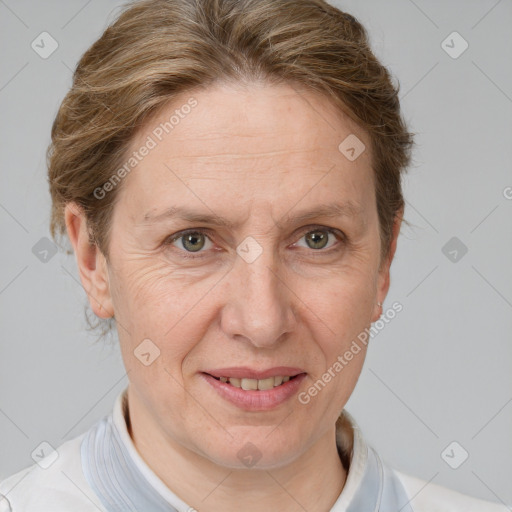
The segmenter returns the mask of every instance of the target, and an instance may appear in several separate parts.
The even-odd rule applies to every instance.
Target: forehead
[[[287,152],[298,150],[306,151],[321,147],[336,152],[339,144],[347,135],[355,134],[367,145],[367,136],[359,126],[322,95],[290,84],[270,85],[259,83],[249,84],[218,84],[206,89],[198,89],[180,94],[160,110],[144,127],[134,142],[135,146],[146,134],[151,133],[169,148],[179,148],[180,156],[211,157],[210,148],[218,153],[220,149],[228,150],[236,145],[243,153],[230,152],[231,155],[240,157],[257,155],[274,154],[280,151]],[[202,145],[194,144],[200,138]],[[190,108],[192,102],[195,106]]]
[[[133,210],[138,210],[137,217],[166,208],[176,204],[170,199],[177,195],[195,195],[196,202],[205,196],[217,206],[238,201],[276,196],[286,203],[307,196],[328,202],[342,197],[360,204],[373,197],[373,174],[371,170],[370,144],[366,133],[347,116],[342,114],[326,97],[289,85],[234,85],[220,84],[209,88],[182,93],[150,119],[134,138],[128,153],[136,152],[150,141],[151,149],[136,165],[123,184],[125,198],[129,200]],[[340,143],[355,136],[365,148],[358,158],[352,161],[339,150]]]

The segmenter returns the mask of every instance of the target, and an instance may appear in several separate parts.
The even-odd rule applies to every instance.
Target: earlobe
[[[108,278],[107,263],[104,256],[96,245],[91,243],[85,215],[82,208],[75,203],[67,203],[64,214],[68,236],[73,247],[74,251],[81,283],[87,294],[90,305],[94,313],[101,318],[111,318],[114,314]]]

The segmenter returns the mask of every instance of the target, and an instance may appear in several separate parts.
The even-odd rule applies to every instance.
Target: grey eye
[[[315,249],[321,249],[325,247],[328,241],[328,231],[315,230],[305,235],[305,238],[310,248]]]
[[[188,252],[198,252],[202,250],[209,239],[205,234],[199,231],[190,231],[179,236],[174,239],[173,242],[177,242],[181,240],[180,247],[184,249]]]

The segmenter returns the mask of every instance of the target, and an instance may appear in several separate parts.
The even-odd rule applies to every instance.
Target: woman
[[[92,310],[102,320],[114,319],[130,385],[118,398],[112,414],[35,465],[1,483],[3,511],[214,511],[249,510],[366,511],[507,510],[389,469],[364,439],[353,418],[344,409],[360,375],[367,348],[369,327],[381,317],[403,212],[400,178],[409,163],[412,137],[402,119],[397,94],[387,71],[371,53],[363,27],[352,17],[321,1],[149,0],[133,3],[83,56],[53,126],[49,160],[49,179],[52,198],[52,236],[68,234]],[[386,310],[400,312],[397,302]]]

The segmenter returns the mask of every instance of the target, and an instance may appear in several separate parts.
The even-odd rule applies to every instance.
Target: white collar
[[[103,504],[108,512],[135,512],[139,511],[166,512],[187,512],[194,510],[174,494],[150,468],[138,453],[128,432],[125,417],[127,410],[127,389],[118,395],[112,413],[98,422],[86,433],[81,445],[82,467],[88,482]],[[330,512],[368,512],[400,509],[404,512],[411,512],[405,492],[394,472],[385,466],[373,448],[367,445],[358,426],[350,414],[344,410],[336,425],[337,446],[341,457],[350,459],[350,465],[343,490],[332,508]]]

